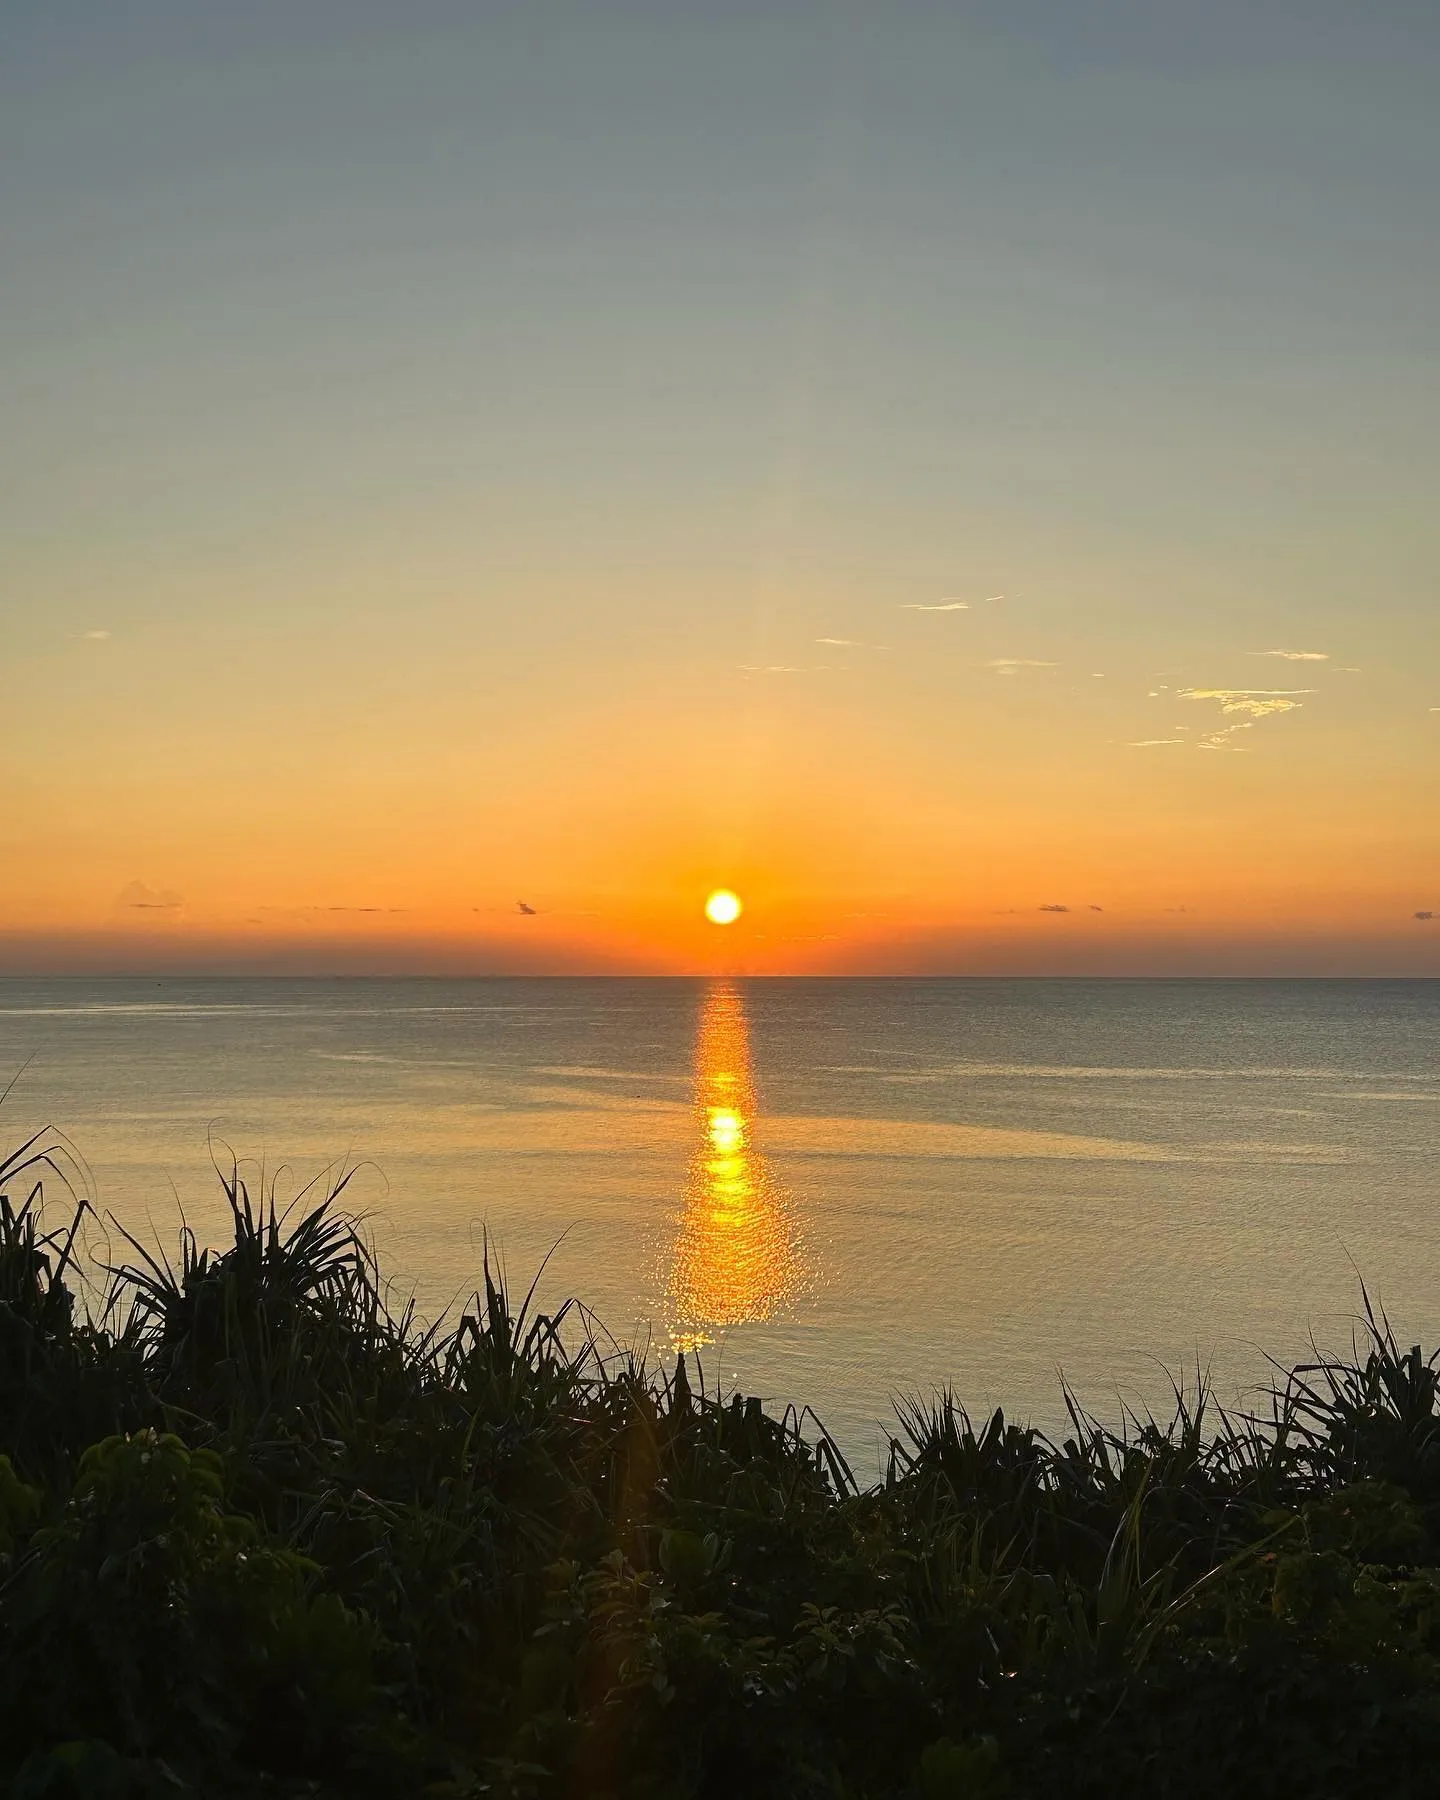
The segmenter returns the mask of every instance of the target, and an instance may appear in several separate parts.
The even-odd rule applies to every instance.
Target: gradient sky
[[[0,970],[133,968],[822,970],[1440,973],[1440,508],[1436,507],[1440,260],[1440,13],[1431,0],[1134,0],[921,4],[216,4],[49,0],[0,8],[0,667]],[[700,919],[705,891],[723,882],[749,902],[727,935]]]

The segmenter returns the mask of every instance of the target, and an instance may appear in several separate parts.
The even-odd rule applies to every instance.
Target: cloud
[[[1228,714],[1243,713],[1256,719],[1297,709],[1303,704],[1299,696],[1314,694],[1314,689],[1290,690],[1252,690],[1184,688],[1178,690],[1179,697],[1195,700],[1213,700],[1219,703],[1222,711]]]
[[[1237,733],[1254,729],[1255,723],[1254,719],[1244,719],[1234,724],[1206,734],[1196,742],[1196,748],[1204,750],[1220,750],[1238,753],[1248,750],[1248,746],[1232,743],[1227,741]]]
[[[1434,920],[1435,914],[1432,910],[1418,910],[1412,915],[1416,920],[1425,921]]]
[[[183,906],[183,896],[172,890],[154,890],[137,879],[127,884],[116,897],[115,907],[121,911],[176,912]]]
[[[1104,909],[1100,906],[1092,903],[1088,906],[1088,910],[1097,913],[1101,913]]]
[[[917,603],[902,603],[901,610],[916,610],[926,612],[953,612],[965,610],[970,610],[969,603],[962,600],[948,600],[933,604]]]
[[[1050,903],[1052,904],[1042,904],[1037,910],[1046,913],[1068,914],[1071,910],[1068,905]]]
[[[1272,649],[1253,653],[1253,654],[1299,662],[1318,662],[1330,660],[1329,653],[1280,649]]]
[[[888,651],[891,647],[884,645],[867,643],[857,640],[851,640],[832,637],[820,637],[814,640],[818,644],[832,647],[847,648],[857,648],[875,651]]]
[[[73,641],[108,641],[113,634],[107,629],[92,629],[83,632],[68,634]]]
[[[1197,741],[1196,747],[1202,749],[1222,749],[1238,751],[1246,747],[1229,743],[1227,740],[1237,733],[1254,729],[1255,721],[1251,719],[1244,719],[1224,728],[1208,733]]]
[[[1153,739],[1129,741],[1128,747],[1156,747],[1181,744],[1185,741],[1181,738]]]
[[[996,658],[983,665],[1001,675],[1011,676],[1024,669],[1051,669],[1057,666],[1054,662],[1020,658]]]
[[[258,913],[266,916],[266,922],[276,918],[313,925],[328,916],[392,916],[406,914],[410,909],[406,907],[331,903],[305,903],[294,905],[281,905],[273,903],[262,903],[256,907]]]
[[[816,672],[815,668],[795,665],[737,665],[741,672],[752,673],[777,674],[788,674],[812,672]]]

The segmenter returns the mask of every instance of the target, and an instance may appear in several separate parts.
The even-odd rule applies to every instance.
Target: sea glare
[[[211,1158],[290,1192],[344,1166],[385,1270],[428,1316],[462,1302],[478,1281],[486,1237],[521,1292],[541,1268],[539,1303],[578,1295],[618,1341],[697,1353],[708,1379],[816,1410],[867,1478],[875,1472],[894,1395],[952,1385],[974,1413],[994,1405],[1052,1428],[1062,1421],[1061,1376],[1101,1415],[1168,1397],[1168,1373],[1207,1367],[1227,1400],[1254,1390],[1275,1358],[1348,1345],[1363,1278],[1405,1337],[1440,1342],[1440,982],[1064,980],[33,980],[0,980],[0,1085],[25,1065],[0,1114],[0,1144],[53,1125],[75,1145],[100,1213],[173,1253],[181,1211],[203,1240],[222,1237],[225,1207]]]

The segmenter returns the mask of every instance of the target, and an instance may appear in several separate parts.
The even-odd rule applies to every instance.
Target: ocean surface
[[[1364,1279],[1406,1340],[1440,1341],[1440,982],[1063,980],[35,980],[0,980],[0,1085],[19,1072],[0,1117],[6,1146],[45,1126],[65,1133],[101,1213],[173,1251],[182,1212],[203,1239],[222,1235],[225,1212],[214,1161],[291,1193],[344,1167],[385,1269],[428,1315],[462,1302],[478,1281],[486,1238],[518,1290],[539,1274],[539,1303],[579,1296],[617,1341],[696,1352],[709,1379],[815,1409],[867,1477],[876,1467],[894,1395],[952,1385],[974,1412],[995,1405],[1053,1428],[1062,1419],[1061,1376],[1101,1415],[1167,1398],[1170,1373],[1206,1367],[1227,1400],[1253,1391],[1276,1359],[1349,1342]]]

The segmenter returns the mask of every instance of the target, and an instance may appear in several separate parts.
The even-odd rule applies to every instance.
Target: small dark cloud
[[[115,906],[122,911],[178,911],[183,905],[182,896],[172,890],[155,890],[137,880],[127,884],[116,898]]]
[[[520,914],[527,916],[536,916],[536,909],[532,906],[523,901],[517,901],[517,909]]]
[[[1096,913],[1100,913],[1104,910],[1101,906],[1091,903],[1087,909]]]
[[[1071,909],[1068,905],[1058,904],[1043,904],[1037,910],[1047,913],[1057,913],[1062,914],[1069,913]]]
[[[1425,921],[1434,920],[1435,914],[1432,910],[1417,910],[1413,916],[1416,920]]]

